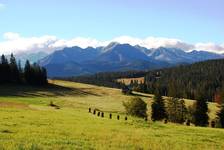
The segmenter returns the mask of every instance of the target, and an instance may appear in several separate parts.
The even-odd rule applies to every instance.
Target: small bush
[[[132,93],[132,89],[128,88],[130,87],[124,86],[122,89],[122,93],[126,95],[131,95]]]
[[[127,102],[123,102],[123,106],[125,107],[127,114],[134,116],[141,117],[146,117],[147,105],[141,98],[137,97],[131,99]]]

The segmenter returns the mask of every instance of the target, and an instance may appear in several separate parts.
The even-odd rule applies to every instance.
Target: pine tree
[[[31,73],[32,75],[31,70],[31,66],[29,61],[27,60],[25,65],[24,72],[25,81],[30,84],[32,81],[32,80]]]
[[[19,82],[22,83],[24,78],[24,74],[23,69],[21,65],[21,61],[19,59],[18,64],[19,78],[20,78]]]
[[[222,128],[224,128],[224,105],[222,105],[220,110],[217,114],[218,118]]]
[[[11,79],[10,80],[15,83],[18,83],[20,80],[20,76],[18,67],[16,61],[15,56],[14,58],[13,54],[11,54],[10,61],[10,67],[11,73],[10,77]]]
[[[166,113],[164,100],[160,94],[160,92],[156,92],[156,95],[155,93],[153,104],[151,105],[152,111],[151,119],[154,121],[159,120],[161,120],[167,117],[167,114]]]
[[[179,123],[183,123],[187,117],[187,113],[188,111],[186,107],[185,103],[186,102],[182,99],[179,100],[178,110],[179,114],[180,114],[178,118],[179,118],[179,122],[178,120]]]
[[[168,100],[167,107],[167,113],[169,121],[176,123],[183,123],[185,121],[187,112],[187,108],[186,108],[184,100],[176,98],[171,98]]]
[[[42,84],[47,84],[47,70],[46,69],[42,67],[42,71],[41,74],[42,74],[41,78]]]
[[[10,81],[10,75],[11,75],[10,71],[10,67],[8,63],[8,61],[4,55],[2,55],[1,58],[1,67],[2,65],[1,69],[2,68],[1,72],[2,70],[1,75],[1,81],[4,83],[9,83]]]
[[[207,103],[203,97],[201,97],[196,101],[195,108],[194,117],[195,125],[198,126],[207,126],[208,124],[208,120],[209,118],[207,113],[208,111],[208,107]]]

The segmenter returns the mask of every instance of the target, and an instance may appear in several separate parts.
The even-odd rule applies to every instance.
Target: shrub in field
[[[127,102],[123,102],[123,104],[126,110],[127,114],[134,116],[141,117],[146,117],[147,105],[141,98],[137,97],[131,99]]]
[[[131,95],[132,93],[132,89],[128,88],[130,87],[125,86],[123,87],[122,88],[122,93],[126,95]]]

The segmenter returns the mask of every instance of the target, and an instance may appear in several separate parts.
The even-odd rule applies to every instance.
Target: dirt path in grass
[[[0,102],[0,107],[3,108],[14,108],[27,109],[31,109],[28,104],[19,103],[13,102]]]

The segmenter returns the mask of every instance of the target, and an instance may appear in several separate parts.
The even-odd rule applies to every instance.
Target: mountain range
[[[89,74],[93,74],[99,72],[123,71],[132,70],[148,70],[161,68],[173,66],[180,64],[190,64],[196,62],[213,59],[219,59],[224,58],[224,55],[202,51],[195,50],[190,52],[186,52],[181,49],[175,48],[169,48],[161,47],[154,49],[148,49],[144,47],[136,46],[132,46],[128,44],[111,43],[107,46],[94,48],[90,47],[84,49],[76,46],[75,47],[65,48],[61,50],[58,50],[43,58],[38,61],[39,64],[47,69],[49,77],[60,77],[75,76]]]
[[[21,65],[24,66],[27,59],[28,60],[30,61],[30,63],[34,63],[37,62],[41,59],[49,55],[47,54],[49,53],[42,52],[28,53],[22,52],[24,53],[19,53],[14,56],[18,59],[16,60],[20,60]],[[11,55],[6,56],[9,58],[10,56]]]

